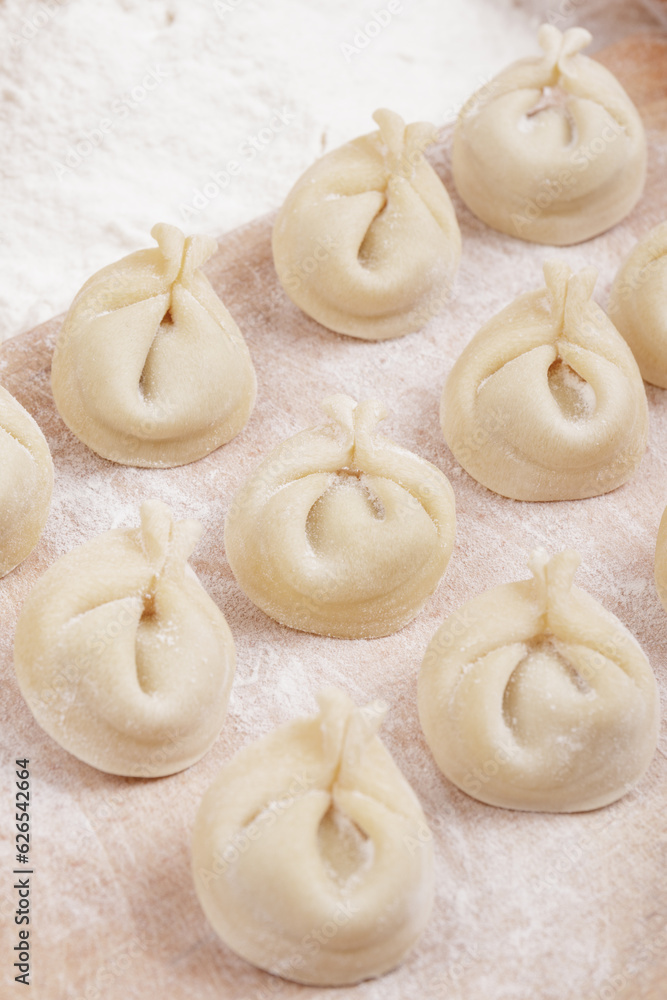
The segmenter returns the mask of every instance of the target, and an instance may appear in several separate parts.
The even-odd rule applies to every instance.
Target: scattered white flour
[[[665,870],[655,846],[665,826],[665,745],[639,788],[608,809],[580,816],[521,814],[477,804],[440,777],[419,730],[415,697],[417,671],[428,642],[444,617],[479,592],[524,576],[530,549],[575,547],[583,556],[577,582],[627,623],[649,654],[665,696],[667,629],[652,580],[655,534],[665,502],[667,476],[667,395],[649,386],[652,439],[640,473],[621,491],[573,504],[519,504],[490,494],[461,471],[444,444],[437,417],[444,376],[477,327],[515,296],[541,284],[541,263],[551,251],[486,231],[456,200],[466,244],[460,275],[447,313],[413,336],[376,344],[331,335],[306,324],[278,290],[269,260],[256,253],[254,282],[229,282],[261,380],[259,403],[243,434],[192,468],[149,470],[109,466],[65,432],[53,408],[43,350],[33,379],[20,396],[34,410],[53,450],[57,474],[50,519],[39,547],[0,587],[1,724],[7,747],[28,747],[36,766],[36,869],[40,874],[39,945],[49,957],[49,996],[72,1000],[100,993],[107,1000],[254,998],[353,1000],[478,1000],[583,1000],[592,997],[658,997],[665,952]],[[218,6],[203,0],[0,0],[0,257],[0,336],[17,333],[60,311],[92,270],[143,244],[155,220],[187,224],[179,209],[233,159],[243,165],[223,193],[209,199],[188,226],[217,235],[278,205],[293,181],[322,150],[371,128],[370,113],[381,104],[440,124],[486,77],[517,56],[535,51],[535,14],[509,0],[403,0],[402,11],[348,63],[341,50],[388,0],[359,3],[352,0],[227,0]],[[312,991],[256,971],[215,940],[193,892],[189,850],[191,825],[202,793],[231,754],[286,720],[315,711],[314,692],[337,684],[363,705],[380,697],[391,706],[380,734],[422,802],[435,842],[437,898],[431,922],[403,966],[387,978],[344,990]],[[111,528],[138,523],[137,502],[153,494],[170,503],[178,517],[199,517],[207,528],[192,565],[230,623],[239,657],[230,710],[220,739],[199,764],[166,780],[136,783],[93,771],[62,752],[32,721],[12,675],[12,636],[19,608],[36,577],[63,552]],[[332,640],[282,629],[240,594],[223,555],[223,522],[234,491],[271,446],[321,419],[316,400],[341,389],[361,398],[380,392],[392,409],[383,433],[434,462],[452,481],[457,497],[457,547],[444,581],[419,617],[399,634],[371,642]],[[647,204],[611,236],[561,251],[571,267],[598,266],[602,302],[620,259],[663,209]],[[642,19],[627,2],[552,0],[550,11],[571,10],[592,30],[601,9],[616,19],[596,40],[609,41]],[[60,180],[55,173],[68,151],[105,122],[103,140]],[[20,384],[12,364],[23,349],[19,338],[0,357],[0,380]],[[48,7],[57,11],[24,43],[11,39]],[[253,157],[242,152],[272,124],[276,131]],[[667,158],[665,145],[653,148],[653,184]],[[266,337],[266,318],[291,318]],[[8,749],[0,779],[15,780]],[[616,986],[630,967],[628,990]],[[440,175],[450,176],[444,149]],[[283,127],[275,114],[295,114]]]
[[[277,207],[297,177],[321,152],[374,127],[370,114],[379,106],[391,106],[408,119],[427,119],[439,124],[450,118],[468,95],[512,59],[535,52],[535,26],[548,15],[562,28],[577,18],[593,27],[603,3],[556,0],[549,5],[493,0],[284,0],[279,4],[263,0],[6,0],[0,6],[0,257],[3,280],[0,289],[0,341],[65,310],[76,291],[93,270],[134,249],[150,244],[149,229],[158,220],[217,235]],[[610,37],[638,21],[632,5],[618,3]]]

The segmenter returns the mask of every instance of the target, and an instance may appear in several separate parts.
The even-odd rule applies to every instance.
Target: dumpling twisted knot
[[[17,624],[14,653],[16,674],[23,695],[40,725],[64,748],[87,763],[109,773],[149,777],[173,773],[199,760],[218,736],[224,720],[235,667],[234,641],[224,618],[186,563],[202,532],[197,520],[174,521],[169,507],[157,499],[141,505],[141,528],[112,530],[66,554],[53,564],[30,592]]]
[[[444,437],[456,458],[471,476],[488,488],[512,499],[536,501],[585,498],[613,490],[632,477],[646,449],[648,430],[648,405],[641,375],[630,350],[609,319],[591,298],[597,274],[592,267],[574,275],[564,263],[553,259],[544,264],[546,289],[522,295],[481,328],[459,357],[444,387],[441,406],[441,421]]]
[[[544,55],[515,62],[475,93],[463,107],[455,130],[453,146],[453,171],[457,190],[470,209],[483,221],[502,232],[533,242],[563,245],[581,242],[607,230],[627,215],[642,194],[646,170],[646,141],[642,121],[633,103],[614,76],[601,65],[580,53],[592,41],[588,30],[576,27],[561,33],[555,26],[546,24],[539,29],[538,40]]]
[[[320,711],[317,717],[293,721],[243,749],[225,766],[202,800],[193,831],[193,872],[198,896],[208,919],[223,941],[246,960],[284,978],[315,985],[343,985],[382,974],[398,964],[421,932],[429,916],[433,894],[432,839],[418,801],[376,733],[386,711],[379,704],[359,708],[340,690],[327,689],[318,696]]]
[[[411,621],[436,586],[447,565],[453,545],[455,522],[453,491],[442,472],[422,458],[375,434],[376,425],[386,415],[383,405],[374,399],[358,404],[348,396],[338,395],[325,400],[322,407],[332,420],[328,425],[307,430],[282,443],[260,466],[235,495],[225,528],[226,555],[238,582],[250,599],[275,620],[301,630],[343,637],[371,637],[389,634]]]
[[[71,431],[98,455],[122,464],[151,467],[175,466],[199,459],[235,436],[246,423],[254,404],[257,380],[242,333],[199,268],[216,251],[216,240],[200,235],[187,237],[175,226],[157,224],[151,232],[159,247],[138,251],[99,271],[83,286],[71,306],[57,340],[52,367],[52,387],[58,411]]]
[[[273,231],[273,254],[278,278],[294,303],[328,329],[360,338],[377,340],[400,336],[421,328],[439,311],[448,296],[460,261],[461,239],[455,214],[445,187],[423,155],[425,150],[435,139],[436,129],[428,123],[414,123],[406,126],[400,115],[383,108],[373,114],[380,131],[361,137],[322,157],[297,181],[278,214]]]
[[[645,772],[655,751],[659,720],[659,697],[652,669],[637,642],[616,617],[572,583],[580,558],[570,549],[551,557],[540,549],[529,558],[532,579],[504,585],[476,597],[444,622],[429,645],[420,671],[418,697],[421,725],[440,770],[465,792],[486,803],[515,809],[572,812],[597,808],[619,799]]]

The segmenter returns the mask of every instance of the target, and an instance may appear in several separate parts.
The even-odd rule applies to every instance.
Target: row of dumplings
[[[387,709],[377,703],[360,709],[343,692],[328,688],[319,695],[319,715],[291,722],[242,749],[222,768],[198,808],[192,840],[192,873],[203,909],[222,940],[244,959],[277,975],[315,985],[340,985],[383,974],[399,963],[426,925],[434,896],[432,837],[418,799],[376,734]],[[540,549],[530,559],[531,578],[500,586],[475,598],[444,621],[427,648],[418,679],[418,711],[424,734],[440,771],[458,787],[484,803],[513,809],[574,812],[598,808],[619,799],[647,770],[657,744],[660,700],[652,670],[638,643],[618,619],[572,582],[580,557],[569,549],[552,557]],[[102,771],[135,777],[173,774],[200,759],[221,733],[235,670],[235,645],[225,618],[186,563],[202,531],[196,520],[174,521],[167,505],[153,499],[141,505],[141,527],[114,529],[67,553],[46,571],[26,600],[16,628],[14,656],[19,687],[39,724],[66,750]],[[667,517],[662,519],[655,571],[662,598],[667,594]],[[351,588],[346,594],[349,611],[367,596]],[[415,577],[420,573],[421,555],[413,559]],[[386,464],[387,483],[398,470]]]
[[[58,337],[52,365],[52,392],[64,422],[84,443],[104,458],[129,465],[163,467],[195,461],[233,438],[248,421],[256,395],[256,377],[243,335],[199,268],[217,247],[208,236],[185,237],[176,227],[160,224],[152,230],[158,247],[139,251],[95,273],[77,294]],[[458,361],[443,397],[442,424],[448,445],[466,470],[488,488],[519,500],[573,499],[602,493],[623,483],[637,467],[646,444],[647,411],[638,371],[609,323],[591,300],[593,271],[570,277],[564,265],[551,261],[545,270],[548,293],[522,297],[483,328]],[[380,128],[319,159],[296,184],[279,212],[272,235],[276,271],[287,293],[307,313],[332,330],[371,339],[399,336],[423,326],[447,298],[461,254],[460,232],[448,193],[423,153],[436,134],[425,122],[406,126],[395,113],[383,109],[374,115]],[[543,56],[515,63],[475,94],[462,110],[454,135],[453,168],[456,187],[470,208],[490,225],[523,238],[563,244],[589,238],[623,218],[643,189],[646,156],[644,130],[633,104],[609,71],[580,53],[591,38],[582,28],[560,31],[545,24],[538,33]],[[667,320],[664,303],[667,274],[667,226],[665,222],[640,242],[618,273],[609,307],[610,319],[629,345],[645,380],[667,387]],[[50,467],[32,427],[24,431],[36,463],[30,515],[11,486],[0,510],[0,573],[6,572],[29,552],[44,521]],[[23,487],[30,482],[29,456],[13,454],[10,440],[2,437],[3,456]],[[9,433],[17,416],[4,396],[0,424]]]
[[[400,336],[422,327],[442,306],[453,283],[461,256],[461,238],[456,216],[447,191],[423,153],[436,137],[435,127],[423,122],[407,125],[396,113],[383,109],[373,115],[380,131],[358,138],[318,160],[296,183],[278,214],[273,232],[273,253],[277,274],[292,300],[311,317],[335,332],[373,340]],[[619,83],[604,67],[580,53],[592,41],[588,31],[575,27],[562,34],[554,25],[543,25],[537,34],[543,55],[514,63],[474,94],[461,110],[453,136],[452,169],[457,191],[470,210],[489,226],[521,239],[554,245],[576,244],[604,232],[627,215],[642,194],[646,171],[646,139],[640,115]]]
[[[592,267],[574,275],[562,261],[550,260],[544,264],[545,288],[521,296],[482,327],[461,354],[447,380],[442,397],[441,424],[445,440],[464,470],[490,490],[514,499],[534,501],[580,499],[612,491],[629,479],[642,461],[648,434],[648,408],[642,378],[667,387],[667,222],[656,227],[628,256],[613,286],[608,315],[591,299],[597,274]],[[197,236],[186,239],[175,227],[160,225],[153,229],[161,249],[141,251],[112,266],[128,272],[136,284],[122,283],[125,306],[114,298],[115,285],[100,272],[87,283],[74,301],[58,338],[52,369],[52,390],[62,417],[78,437],[101,456],[126,464],[163,467],[196,460],[230,439],[245,425],[254,404],[256,380],[249,353],[240,331],[195,263],[212,251],[213,241]],[[48,446],[34,419],[0,386],[0,454],[5,472],[0,507],[0,577],[10,571],[33,550],[45,523],[51,498],[53,468]],[[375,404],[339,403],[333,403],[336,421],[347,436],[346,457],[334,448],[336,469],[348,468],[353,477],[367,468],[355,469],[356,456],[364,455],[373,425],[385,412]],[[312,534],[332,501],[314,508],[321,494],[314,491],[307,513]],[[414,476],[430,478],[438,471],[415,459]],[[180,269],[166,253],[171,240],[184,260]],[[380,533],[392,530],[388,521],[376,527]],[[352,493],[336,492],[338,505]],[[144,268],[154,284],[149,289]]]
[[[193,838],[193,873],[201,904],[220,937],[244,959],[283,977],[317,985],[341,985],[384,973],[401,961],[427,922],[433,896],[432,839],[418,800],[376,734],[384,713],[380,706],[356,707],[342,691],[326,690],[316,718],[294,721],[242,750],[225,766],[200,805]],[[511,808],[577,812],[611,803],[645,772],[656,748],[659,708],[655,679],[641,648],[621,623],[572,583],[579,556],[536,552],[530,560],[531,578],[484,593],[443,622],[425,654],[419,677],[418,711],[426,739],[441,772],[483,803]],[[21,691],[40,725],[67,750],[101,770],[133,776],[171,774],[199,760],[222,730],[235,669],[234,643],[229,627],[186,563],[202,530],[196,521],[175,522],[164,503],[146,501],[139,528],[114,530],[64,555],[40,578],[22,609],[15,636],[15,668]],[[648,413],[641,376],[667,386],[664,292],[667,275],[667,223],[641,242],[618,274],[608,318],[592,301],[593,270],[574,275],[558,260],[545,264],[546,289],[523,296],[482,328],[458,361],[444,388],[441,419],[445,439],[462,466],[489,489],[517,499],[575,499],[612,490],[631,476],[645,450]],[[447,568],[455,533],[454,493],[440,469],[375,433],[383,405],[336,395],[322,404],[331,421],[282,443],[252,474],[232,502],[225,529],[226,556],[242,589],[266,614],[290,627],[343,638],[389,635],[415,617]],[[131,255],[94,275],[77,294],[58,337],[52,368],[53,397],[66,424],[92,451],[124,465],[166,467],[195,461],[231,439],[248,421],[257,391],[252,362],[242,334],[199,268],[215,250],[215,241],[160,224],[152,230],[158,246]],[[278,277],[294,303],[330,330],[368,339],[396,337],[420,328],[441,308],[453,283],[462,250],[459,229],[448,193],[424,156],[435,130],[384,110],[375,114],[379,130],[323,157],[297,182],[276,219],[272,248]],[[491,226],[525,239],[562,245],[590,238],[619,221],[635,204],[645,183],[645,137],[637,111],[614,77],[581,54],[589,33],[540,28],[541,58],[516,63],[469,100],[454,135],[453,171],[457,189],[472,211]],[[0,498],[0,576],[18,564],[36,544],[48,511],[54,473],[48,447],[36,423],[6,391],[0,389],[0,457],[8,471]],[[667,521],[663,521],[657,546],[656,579],[662,600],[667,593]]]

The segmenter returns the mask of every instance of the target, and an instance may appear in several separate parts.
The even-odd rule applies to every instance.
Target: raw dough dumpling
[[[400,116],[384,108],[373,114],[380,130],[353,140],[321,158],[303,174],[289,194],[276,219],[273,234],[273,254],[278,277],[293,302],[327,329],[364,339],[379,340],[401,336],[420,329],[440,310],[451,289],[460,261],[461,238],[454,210],[445,187],[423,155],[425,148],[435,140],[436,129],[428,123],[405,124]]]
[[[560,245],[578,243],[608,230],[631,211],[643,191],[646,169],[646,141],[642,121],[633,103],[614,76],[599,63],[579,54],[591,42],[591,34],[582,28],[571,28],[563,34],[554,26],[543,24],[537,37],[544,54],[513,63],[469,99],[460,113],[453,140],[453,173],[457,190],[472,212],[494,229],[525,240]]]
[[[637,244],[618,272],[613,286],[608,310],[610,318],[630,346],[644,379],[654,385],[667,389],[667,221],[656,227],[641,241]]]
[[[378,704],[359,709],[343,692],[330,688],[319,695],[320,714],[313,718],[299,718],[242,749],[223,769],[202,800],[193,832],[193,872],[197,893],[208,920],[225,943],[248,962],[287,979],[318,986],[346,985],[384,974],[399,964],[421,933],[429,917],[433,896],[433,840],[416,796],[376,734],[385,712]]]
[[[255,401],[256,378],[248,350],[240,330],[199,268],[218,248],[214,239],[199,235],[187,237],[175,226],[157,224],[151,232],[159,247],[137,251],[94,274],[77,294],[60,331],[53,358],[52,387],[57,409],[70,430],[98,455],[121,464],[146,467],[168,467],[189,463],[206,455],[234,437],[245,426]]]
[[[112,530],[62,556],[40,579],[25,602],[17,626],[14,651],[16,675],[22,693],[39,724],[67,751],[104,772],[137,777],[153,777],[178,772],[203,757],[222,729],[235,667],[234,643],[225,619],[186,562],[202,532],[197,520],[174,522],[169,508],[159,500],[149,500],[141,505],[141,528]]]
[[[646,449],[648,430],[648,410],[643,381],[630,349],[602,310],[591,298],[598,272],[590,267],[575,275],[560,261],[548,261],[543,268],[547,288],[521,296],[482,327],[460,356],[448,378],[442,398],[441,421],[444,436],[455,457],[471,476],[492,491],[513,499],[536,501],[578,499],[602,494],[618,487],[632,477]]]
[[[659,696],[652,670],[638,643],[618,619],[572,582],[581,558],[570,549],[551,558],[540,549],[528,561],[534,578],[497,587],[473,599],[444,622],[429,645],[420,673],[418,691],[419,716],[426,739],[442,773],[465,792],[484,803],[514,809],[573,813],[601,807],[623,796],[648,768],[658,742]]]
[[[392,634],[413,619],[437,585],[451,556],[455,530],[454,494],[445,475],[427,461],[375,434],[376,425],[387,414],[381,403],[372,399],[358,405],[348,396],[340,395],[327,398],[322,405],[332,422],[303,432],[279,445],[244,484],[234,499],[225,528],[226,553],[233,572],[245,594],[270,617],[295,629],[338,637],[369,638]]]
[[[54,471],[49,448],[42,432],[33,418],[6,389],[0,386],[0,578],[7,574],[28,556],[38,542],[48,515],[52,491]]]

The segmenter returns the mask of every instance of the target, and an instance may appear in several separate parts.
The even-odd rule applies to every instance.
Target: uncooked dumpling
[[[48,445],[39,427],[32,417],[7,390],[0,386],[0,578],[8,573],[30,554],[38,541],[48,516],[53,484],[53,465]]]
[[[573,27],[563,34],[553,25],[542,25],[537,36],[544,55],[515,62],[473,95],[463,107],[456,127],[453,144],[453,172],[457,190],[472,212],[494,229],[525,240],[560,245],[578,243],[601,233],[625,218],[642,194],[646,169],[646,139],[639,112],[614,76],[599,63],[580,54],[592,39],[588,31]]]
[[[20,688],[38,723],[64,748],[82,760],[106,772],[136,777],[153,777],[178,772],[199,760],[217,738],[224,720],[235,667],[234,642],[224,617],[186,563],[201,534],[201,524],[193,520],[174,522],[169,507],[153,499],[141,505],[141,528],[112,530],[62,556],[38,581],[23,607],[16,630],[15,667]]]
[[[193,837],[193,871],[197,893],[210,923],[226,945],[250,963],[287,979],[319,986],[345,985],[384,974],[399,964],[426,925],[433,899],[432,838],[417,798],[375,732],[385,713],[377,704],[360,709],[342,692],[330,688],[319,695],[320,712],[315,718],[297,719],[244,748],[225,766],[204,797],[196,819]]]
[[[641,241],[637,244],[618,272],[613,286],[608,310],[610,318],[631,348],[644,379],[654,385],[667,389],[667,221],[656,227]]]
[[[380,130],[353,140],[321,158],[299,178],[278,214],[273,231],[273,254],[278,277],[294,304],[330,330],[365,339],[378,340],[396,337],[421,329],[443,306],[456,275],[461,253],[461,239],[456,217],[446,189],[426,159],[423,152],[435,139],[436,129],[428,123],[405,124],[400,116],[384,108],[373,114]]]
[[[444,474],[430,463],[375,433],[376,425],[386,415],[383,405],[371,399],[358,405],[348,396],[332,396],[321,405],[332,422],[303,432],[279,445],[249,478],[234,498],[225,529],[226,554],[235,577],[248,597],[272,618],[293,628],[326,635],[351,638],[368,638],[391,634],[412,620],[436,587],[448,563],[454,541],[455,515],[453,492]]]
[[[56,344],[52,370],[52,388],[58,411],[70,430],[98,455],[122,464],[149,467],[177,466],[199,459],[233,438],[246,424],[255,400],[256,378],[244,337],[199,267],[217,250],[215,239],[199,235],[186,238],[175,226],[157,224],[151,232],[159,247],[138,251],[95,273],[81,289],[69,310]]]
[[[589,595],[572,584],[580,558],[572,549],[550,558],[539,549],[528,562],[534,578],[497,587],[473,599],[443,623],[429,646],[420,671],[418,694],[419,715],[426,739],[442,773],[466,793],[485,803],[515,809],[560,812],[575,812],[601,807],[621,797],[646,771],[656,748],[659,722],[659,697],[651,667],[638,644],[622,623]]]
[[[512,499],[538,501],[577,499],[603,494],[625,483],[637,469],[646,448],[648,429],[648,408],[643,382],[632,353],[607,316],[591,298],[597,275],[592,267],[572,275],[566,264],[551,260],[543,266],[547,289],[522,295],[483,326],[459,357],[446,383],[442,399],[441,420],[444,436],[455,457],[472,477],[491,490]]]

